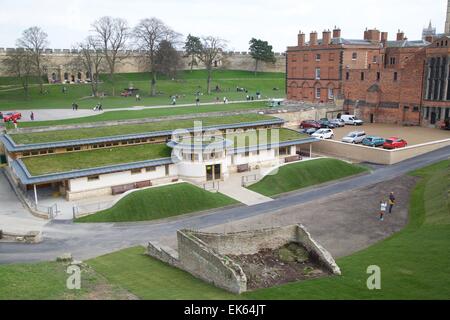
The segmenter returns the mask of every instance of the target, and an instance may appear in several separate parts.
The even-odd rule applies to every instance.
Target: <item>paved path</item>
[[[232,174],[227,180],[220,183],[220,187],[219,192],[228,196],[248,206],[260,204],[272,201],[274,200],[270,198],[250,190],[241,186],[242,176],[245,176],[247,174]]]
[[[1,112],[6,113],[10,111],[20,112],[22,115],[22,121],[30,121],[30,115],[33,110],[36,122],[43,121],[48,121],[68,119],[78,118],[92,116],[102,114],[106,112],[123,111],[136,111],[148,109],[161,109],[170,108],[193,107],[197,105],[193,103],[191,104],[168,105],[146,106],[135,106],[119,108],[106,108],[101,112],[90,109],[78,109],[77,111],[73,111],[70,107],[63,109],[29,109],[19,110],[15,109]],[[237,101],[227,102],[231,104],[250,103],[270,101],[266,99],[250,101]],[[212,102],[210,103],[200,103],[200,106],[217,105],[221,105],[224,103],[217,104]]]
[[[334,183],[311,190],[297,192],[273,201],[253,206],[232,208],[198,215],[179,217],[173,220],[150,223],[110,224],[78,224],[58,222],[52,222],[45,226],[44,231],[45,242],[36,245],[0,244],[0,263],[26,262],[52,260],[58,255],[65,252],[71,252],[78,259],[86,259],[132,246],[145,244],[149,241],[154,241],[173,236],[178,229],[186,228],[204,229],[235,221],[272,213],[278,210],[287,209],[303,204],[332,196],[340,193],[370,186],[399,177],[413,170],[450,158],[450,146],[394,165],[379,168],[369,175],[360,176],[347,180]],[[314,228],[328,234],[336,239],[345,231],[350,239],[350,233],[354,231],[344,222],[330,228],[322,228],[321,221],[312,221],[318,225],[312,226],[306,225],[307,228]],[[353,219],[352,227],[358,229],[361,225],[357,220]]]

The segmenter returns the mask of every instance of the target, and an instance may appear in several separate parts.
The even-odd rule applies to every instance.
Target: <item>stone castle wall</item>
[[[76,51],[68,49],[47,49],[45,55],[49,78],[50,81],[53,75],[54,80],[64,80],[65,76],[69,81],[84,80],[88,77],[85,70],[74,65],[74,58],[77,56]],[[236,70],[253,71],[255,67],[255,62],[247,52],[225,52],[222,58],[217,63],[216,67],[231,70]],[[118,64],[116,69],[117,73],[134,73],[147,71],[145,65],[142,60],[142,55],[137,51],[127,52],[127,57],[121,60]],[[280,72],[284,73],[286,68],[286,58],[284,53],[276,53],[276,63],[259,63],[258,71],[269,72]],[[8,53],[17,49],[12,48],[0,48],[0,76],[8,76],[3,61]],[[182,58],[181,70],[190,70],[189,62],[190,58]],[[200,64],[193,69],[204,69],[204,65]]]

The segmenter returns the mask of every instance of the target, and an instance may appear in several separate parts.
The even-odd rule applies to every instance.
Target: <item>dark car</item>
[[[9,113],[2,114],[3,120],[5,122],[13,121],[16,120],[20,120],[22,116],[21,113],[17,112],[7,112]]]
[[[306,120],[301,122],[300,128],[305,129],[313,128],[317,129],[321,129],[322,128],[320,123],[314,120]]]
[[[332,123],[328,120],[322,120],[324,119],[318,121],[319,125],[320,123],[321,128],[325,128],[332,129],[336,128],[336,125]]]

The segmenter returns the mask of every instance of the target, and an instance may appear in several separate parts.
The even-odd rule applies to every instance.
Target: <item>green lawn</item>
[[[296,163],[287,165],[279,168],[277,175],[268,175],[259,182],[248,187],[248,189],[267,196],[273,196],[311,186],[361,173],[368,170],[363,167],[349,164],[340,160],[332,159],[320,159],[309,161]]]
[[[30,121],[20,122],[19,126],[22,128],[65,125],[84,124],[89,123],[110,121],[123,120],[128,120],[150,118],[156,118],[170,116],[175,116],[199,114],[205,114],[215,112],[224,112],[260,110],[263,111],[269,108],[266,102],[255,101],[255,102],[228,104],[218,104],[204,105],[197,107],[171,107],[139,110],[113,111],[107,112],[93,116],[84,117],[50,121]],[[6,124],[8,129],[13,129],[13,124]]]
[[[236,86],[247,88],[250,94],[254,96],[257,91],[261,92],[263,97],[277,98],[285,96],[285,75],[281,73],[260,73],[255,76],[253,72],[226,70],[218,70],[213,73],[212,89],[218,85],[222,91],[206,96],[206,74],[205,70],[181,72],[175,81],[161,76],[157,84],[158,96],[154,97],[149,96],[151,75],[147,73],[116,74],[116,96],[112,97],[112,86],[107,80],[100,85],[100,91],[105,92],[107,96],[103,99],[91,98],[90,84],[71,84],[65,85],[68,90],[67,94],[62,93],[63,84],[46,85],[47,94],[41,95],[37,86],[31,86],[29,97],[25,96],[19,85],[15,87],[15,91],[8,87],[0,87],[0,110],[23,109],[71,108],[71,104],[75,102],[79,104],[80,108],[91,108],[100,100],[105,108],[112,108],[134,106],[167,105],[171,103],[170,95],[179,95],[178,104],[195,103],[195,95],[198,91],[205,94],[201,97],[201,102],[213,102],[218,96],[221,100],[225,96],[232,101],[245,100],[246,92],[236,92]],[[126,98],[118,96],[122,90],[131,86],[141,89],[141,101],[137,102],[133,97]],[[0,83],[7,85],[17,84],[14,79],[4,78]],[[104,75],[103,80],[108,79]],[[271,89],[280,88],[276,91]]]
[[[92,150],[87,151],[67,153],[47,155],[24,158],[22,160],[32,176],[37,176],[47,174],[73,171],[83,169],[99,167],[111,165],[143,161],[155,159],[167,158],[171,156],[171,148],[163,144],[144,144],[140,145],[125,146]]]
[[[234,299],[238,299],[239,297],[208,284],[179,269],[171,267],[145,254],[145,249],[142,247],[135,247],[93,259],[88,261],[88,264],[94,268],[97,272],[103,275],[112,283],[120,286],[133,293],[142,299],[155,300],[203,300],[212,299],[217,300]]]
[[[118,286],[112,285],[103,277],[97,273],[91,268],[82,268],[81,273],[81,290],[69,290],[66,286],[66,281],[69,275],[66,272],[68,264],[56,262],[41,262],[43,263],[25,264],[0,265],[0,300],[71,300],[78,299],[82,300],[91,299],[126,299],[130,294]]]
[[[277,118],[256,114],[243,114],[243,115],[216,117],[209,117],[172,121],[160,121],[141,124],[137,124],[121,125],[74,129],[38,132],[30,133],[12,134],[11,137],[17,144],[26,144],[52,142],[60,141],[84,139],[102,137],[141,133],[168,130],[172,130],[186,128],[192,128],[194,125],[194,121],[201,121],[203,126],[224,125],[245,122],[252,122],[266,120],[272,120]]]
[[[77,222],[118,222],[143,221],[159,219],[200,211],[223,207],[239,203],[234,200],[226,196],[219,193],[212,193],[187,183],[180,183],[172,185],[153,188],[135,192],[128,195],[111,208],[92,215],[77,219]]]

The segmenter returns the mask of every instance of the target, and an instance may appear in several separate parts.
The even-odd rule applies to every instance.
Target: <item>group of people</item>
[[[72,103],[72,109],[73,111],[77,111],[79,106],[78,107],[78,103],[77,105],[74,101],[74,103]]]
[[[391,213],[394,207],[396,199],[395,198],[394,192],[391,192],[389,196],[389,197],[388,201],[384,200],[381,200],[380,203],[380,221],[384,221],[384,217],[386,213],[386,212]]]
[[[93,111],[103,111],[102,105],[101,103],[97,103],[95,107],[94,106]]]

